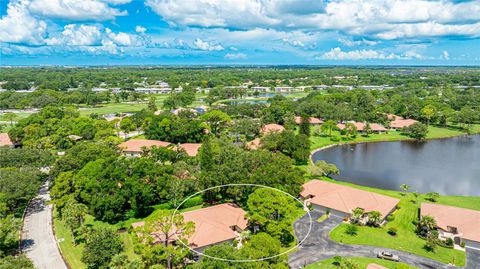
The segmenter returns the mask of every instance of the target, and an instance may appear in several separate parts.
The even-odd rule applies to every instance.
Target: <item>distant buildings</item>
[[[252,91],[261,92],[270,92],[272,90],[271,87],[255,86],[257,87],[252,87],[251,89]]]
[[[289,86],[278,86],[274,88],[275,92],[285,93],[286,92],[290,92],[294,91],[294,88]]]

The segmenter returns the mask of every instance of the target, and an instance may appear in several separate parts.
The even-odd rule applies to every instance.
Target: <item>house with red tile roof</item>
[[[261,133],[264,134],[270,133],[273,132],[281,132],[285,130],[285,129],[282,125],[276,124],[267,124],[261,129]]]
[[[353,211],[358,208],[363,209],[365,213],[376,211],[380,212],[382,220],[395,210],[400,200],[398,199],[387,196],[342,185],[320,180],[312,180],[302,185],[303,188],[300,194],[307,204],[311,204],[317,210],[324,212],[328,212],[337,216],[344,217],[349,217]]]
[[[195,227],[193,234],[187,238],[189,246],[197,251],[201,251],[206,247],[227,242],[230,242],[239,237],[240,233],[248,227],[248,219],[245,217],[246,213],[243,209],[232,203],[225,203],[208,207],[182,213],[185,222],[193,222]],[[144,225],[144,222],[132,223],[132,227],[136,228]]]
[[[261,139],[259,138],[255,138],[255,139],[251,141],[246,143],[245,147],[250,150],[258,150],[256,149],[260,148],[261,144]]]
[[[193,157],[195,157],[198,153],[199,150],[202,145],[201,143],[182,143],[184,144],[179,144],[179,147],[185,150],[188,156]]]
[[[141,155],[143,151],[144,148],[148,149],[154,146],[159,147],[167,147],[172,143],[161,141],[156,140],[138,139],[132,139],[118,145],[118,147],[122,152],[125,155],[131,157],[137,157]]]
[[[9,133],[0,133],[0,147],[8,146],[9,147],[13,147],[14,145],[11,140],[8,134]]]
[[[390,129],[394,129],[395,130],[400,129],[411,126],[412,125],[417,122],[419,122],[413,119],[405,119],[402,117],[392,114],[387,114],[387,118],[390,122],[389,125]]]
[[[439,238],[444,239],[449,238],[453,239],[456,244],[460,244],[462,240],[467,247],[475,248],[480,250],[480,211],[450,206],[427,203],[422,203],[421,205],[420,212],[421,216],[431,216],[436,220],[437,228],[439,232]]]
[[[370,123],[370,127],[372,132],[375,133],[383,133],[387,131],[387,129],[383,126],[377,123]],[[366,126],[367,124],[363,122],[351,122],[356,128],[358,132],[365,132],[366,130]],[[337,123],[337,128],[341,130],[345,129],[345,124],[341,123],[339,123],[338,125]]]
[[[310,117],[309,119],[309,123],[313,125],[318,125],[323,124],[323,121],[321,119],[313,117]],[[295,122],[296,124],[300,124],[301,122],[301,117],[299,116],[295,116]]]

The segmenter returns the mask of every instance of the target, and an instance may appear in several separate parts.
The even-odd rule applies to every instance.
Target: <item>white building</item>
[[[271,91],[271,87],[255,86],[257,87],[252,87],[251,90],[259,92],[269,92]]]
[[[294,88],[289,86],[277,86],[279,87],[275,87],[275,92],[290,92],[294,90]]]

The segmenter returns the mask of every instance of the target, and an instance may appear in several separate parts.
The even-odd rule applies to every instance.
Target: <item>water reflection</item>
[[[480,196],[480,135],[438,140],[433,140],[425,142],[386,142],[339,146],[330,148],[317,152],[313,156],[313,160],[324,160],[336,164],[342,173],[337,179],[368,186],[399,190],[400,184],[407,184],[412,186],[411,191],[417,191],[423,193],[434,191],[447,195],[457,195]]]

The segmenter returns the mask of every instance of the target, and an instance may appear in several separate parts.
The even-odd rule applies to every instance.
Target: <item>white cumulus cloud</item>
[[[47,39],[46,42],[49,45],[58,45],[81,46],[85,46],[96,45],[100,43],[102,34],[99,27],[90,25],[86,25],[82,24],[81,25],[71,24],[67,24],[64,28],[60,36],[57,36]]]
[[[385,53],[380,51],[374,50],[362,50],[342,51],[342,48],[336,47],[318,57],[318,59],[333,60],[366,60],[379,59],[383,60],[390,59],[401,59],[402,57],[396,54],[390,53]]]
[[[225,59],[234,60],[246,59],[247,57],[247,55],[243,53],[227,53],[224,57]]]
[[[143,34],[148,30],[144,27],[139,25],[137,25],[135,29],[136,32],[142,34]]]
[[[86,20],[104,21],[113,19],[117,16],[124,16],[128,14],[127,11],[122,11],[118,9],[110,7],[108,4],[113,2],[111,1],[87,0],[32,0],[28,5],[28,9],[34,14],[46,17],[63,19],[71,21]]]
[[[224,50],[224,47],[221,45],[217,43],[213,43],[205,41],[197,37],[193,43],[193,44],[195,48],[206,51],[220,51]]]
[[[7,6],[6,14],[0,20],[0,42],[21,43],[27,43],[33,45],[42,45],[47,32],[47,25],[45,21],[39,20],[31,15],[26,8],[27,1],[12,1]]]

